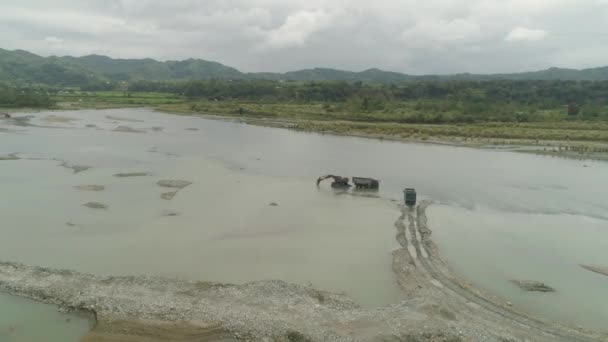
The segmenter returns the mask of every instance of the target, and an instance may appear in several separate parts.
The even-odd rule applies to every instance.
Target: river
[[[608,278],[579,268],[578,264],[608,265],[608,206],[604,189],[608,163],[561,159],[503,151],[402,143],[307,133],[247,125],[242,123],[169,115],[142,109],[109,110],[35,113],[28,125],[0,122],[0,156],[15,153],[21,159],[0,161],[0,183],[7,199],[0,208],[1,218],[0,259],[102,274],[144,274],[237,283],[271,278],[310,284],[325,289],[345,292],[367,308],[398,302],[400,297],[391,269],[391,251],[397,247],[393,223],[399,214],[396,204],[404,187],[416,187],[420,197],[436,202],[429,210],[429,222],[443,255],[464,278],[537,316],[602,330],[608,317]],[[326,184],[317,190],[314,180],[327,172],[347,176],[371,176],[382,180],[377,199],[332,192]],[[558,290],[550,294],[525,293],[513,286],[511,279],[541,280]],[[193,182],[170,201],[159,198],[167,190],[155,185],[160,179],[180,179]],[[104,191],[81,191],[73,187],[91,184],[106,186]],[[144,171],[148,176],[120,178],[113,174]],[[108,209],[89,209],[83,203],[102,202]],[[86,322],[74,319],[72,331],[79,331]],[[76,174],[70,167],[77,164],[91,168]],[[56,331],[65,331],[65,324],[57,324]],[[0,305],[0,315],[11,315]],[[164,216],[170,211],[178,216]]]

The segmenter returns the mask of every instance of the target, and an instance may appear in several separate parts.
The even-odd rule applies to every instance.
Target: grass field
[[[528,123],[482,123],[460,124],[410,124],[398,122],[395,114],[387,113],[377,113],[353,114],[336,110],[328,112],[326,104],[308,104],[240,103],[220,101],[216,102],[207,101],[203,102],[189,102],[160,105],[159,110],[193,115],[200,114],[211,114],[236,117],[270,119],[291,122],[296,129],[343,134],[354,134],[406,138],[414,138],[423,140],[433,138],[458,137],[468,139],[490,138],[507,140],[511,139],[569,141],[594,142],[608,142],[608,122],[568,121],[559,121]]]
[[[126,93],[114,91],[106,91],[102,92],[84,92],[64,93],[53,96],[52,98],[57,104],[58,108],[107,108],[130,107],[155,107],[160,105],[169,104],[183,103],[185,99],[177,95],[165,93]]]

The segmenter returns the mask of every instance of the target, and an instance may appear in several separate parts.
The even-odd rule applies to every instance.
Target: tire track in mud
[[[416,212],[406,207],[402,207],[402,214],[400,218],[400,224],[396,223],[398,230],[400,225],[405,227],[404,219],[408,219],[411,241],[405,241],[413,246],[417,255],[421,256],[416,261],[433,280],[437,281],[446,289],[452,292],[466,301],[473,303],[506,321],[510,323],[514,323],[527,330],[526,334],[532,330],[543,335],[551,340],[558,339],[579,342],[596,342],[600,340],[567,329],[558,325],[549,326],[547,322],[532,318],[502,306],[462,285],[458,280],[453,280],[454,274],[447,274],[436,267],[435,262],[445,265],[449,269],[448,265],[439,255],[436,247],[430,238],[431,232],[427,225],[426,209],[431,202],[422,202],[417,208]],[[482,312],[472,318],[485,318]]]

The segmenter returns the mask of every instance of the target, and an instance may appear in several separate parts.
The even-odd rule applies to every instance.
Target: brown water
[[[403,187],[416,187],[420,196],[438,202],[430,210],[430,223],[443,252],[460,272],[473,281],[537,315],[601,329],[608,320],[607,299],[606,278],[580,269],[577,264],[608,264],[608,210],[605,192],[599,184],[605,184],[608,164],[533,156],[509,152],[390,142],[310,134],[234,123],[168,115],[144,110],[53,112],[79,120],[53,123],[41,119],[49,114],[41,113],[31,123],[54,127],[11,127],[20,133],[0,133],[0,155],[18,152],[20,156],[44,160],[0,161],[0,184],[11,199],[0,207],[3,219],[0,258],[103,274],[148,274],[217,281],[236,282],[275,278],[314,285],[326,289],[345,292],[365,306],[383,306],[401,299],[391,271],[391,250],[396,247],[393,223],[399,214],[392,200],[400,200]],[[336,193],[326,186],[317,190],[313,180],[326,172],[350,176],[373,176],[382,180],[379,198],[366,198]],[[533,278],[557,287],[558,293],[547,295],[522,293],[509,283],[510,278]],[[171,201],[160,200],[160,194],[169,190],[154,185],[160,179],[182,179],[194,182]],[[93,167],[80,174],[59,166],[53,158]],[[82,192],[72,187],[84,184],[106,185],[104,192]],[[150,172],[151,177],[117,178],[111,175],[125,172]],[[108,204],[108,210],[93,210],[81,205],[90,201]],[[129,126],[146,133],[112,132],[117,126]],[[179,212],[179,216],[163,217],[164,210]]]

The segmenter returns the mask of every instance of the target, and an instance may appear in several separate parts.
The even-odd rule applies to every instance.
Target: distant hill
[[[105,56],[93,55],[81,57],[62,57],[60,59],[72,65],[83,67],[113,80],[154,80],[158,81],[192,79],[231,78],[238,78],[243,77],[242,73],[234,68],[228,67],[216,62],[211,62],[198,59],[190,59],[182,61],[175,61],[161,62],[151,59],[113,59]]]
[[[16,84],[39,84],[57,86],[83,86],[108,82],[144,80],[153,81],[170,81],[212,79],[254,79],[308,81],[326,81],[331,80],[352,82],[357,81],[383,83],[394,83],[415,80],[441,80],[445,79],[464,80],[496,80],[500,79],[513,80],[608,80],[608,67],[604,67],[580,70],[555,68],[532,72],[504,74],[488,74],[420,75],[410,75],[373,69],[356,72],[325,68],[308,69],[284,73],[244,73],[236,69],[219,63],[197,59],[190,59],[182,61],[169,61],[163,62],[150,59],[114,59],[106,56],[92,55],[81,57],[42,57],[23,50],[12,51],[0,49],[0,81]]]

